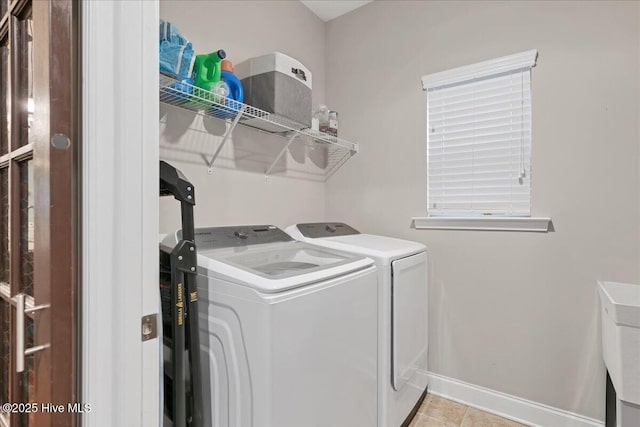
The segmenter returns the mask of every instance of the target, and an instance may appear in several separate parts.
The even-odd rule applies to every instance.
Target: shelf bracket
[[[325,178],[325,182],[349,159],[357,152],[357,148],[356,150],[351,150],[340,159],[326,174]]]
[[[290,137],[288,140],[287,144],[284,146],[275,159],[265,173],[265,178],[267,178],[275,166],[282,157],[286,152],[289,147],[293,142],[299,134],[300,133],[294,132]]]
[[[208,174],[212,175],[213,171],[213,165],[215,161],[219,155],[222,149],[228,140],[231,134],[242,117],[244,113],[246,106],[244,103],[225,132],[222,140],[214,154],[211,160],[208,160],[203,153],[202,156],[207,164],[208,168]]]

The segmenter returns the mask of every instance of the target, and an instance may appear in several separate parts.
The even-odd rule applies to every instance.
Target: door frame
[[[157,338],[141,342],[141,320],[143,316],[160,312],[158,281],[159,150],[158,41],[159,4],[157,0],[124,2],[82,0],[82,130],[83,134],[82,171],[82,360],[81,387],[82,401],[91,405],[91,411],[82,415],[82,426],[126,425],[159,426],[162,414],[160,376],[161,341]]]

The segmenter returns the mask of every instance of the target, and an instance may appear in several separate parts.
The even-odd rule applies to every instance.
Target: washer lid
[[[319,282],[360,270],[373,265],[373,260],[360,256],[350,254],[340,253],[304,243],[291,241],[287,242],[250,246],[242,248],[230,248],[206,250],[198,252],[198,264],[208,270],[210,275],[215,276],[221,275],[227,280],[269,293],[282,291]]]
[[[426,246],[420,243],[388,237],[366,234],[352,234],[328,237],[314,238],[306,237],[300,232],[299,225],[294,225],[287,228],[286,232],[291,236],[297,240],[341,251],[360,254],[374,259],[378,265],[388,266],[392,260],[409,256],[418,253],[426,251]]]

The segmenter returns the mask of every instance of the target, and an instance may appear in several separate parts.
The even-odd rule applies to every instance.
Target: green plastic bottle
[[[195,86],[199,87],[207,91],[211,91],[214,87],[221,79],[221,61],[227,56],[224,50],[220,49],[220,50],[207,54],[197,55],[195,60],[194,71],[196,73]]]

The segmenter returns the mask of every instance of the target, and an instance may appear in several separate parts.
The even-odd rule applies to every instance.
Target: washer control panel
[[[293,241],[293,239],[284,232],[275,226],[271,225],[249,225],[245,226],[214,227],[204,228],[195,228],[195,235],[196,245],[199,250],[215,249],[233,247],[239,247],[258,244]]]
[[[337,236],[343,236],[356,234],[360,234],[357,230],[343,223],[308,223],[304,224],[297,224],[297,227],[303,236],[309,238],[319,238]]]

